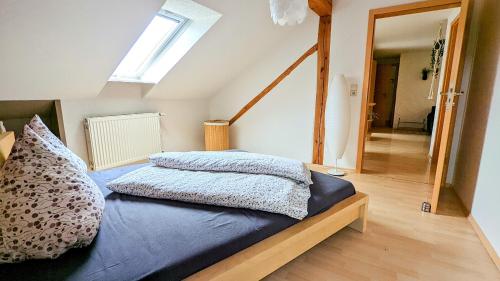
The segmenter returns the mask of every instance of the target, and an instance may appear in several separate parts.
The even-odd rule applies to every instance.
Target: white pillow
[[[104,207],[104,198],[99,188],[88,176],[73,164],[72,160],[34,132],[29,126],[25,126],[23,135],[15,142],[12,152],[4,167],[4,176],[0,185],[0,263],[18,262],[29,259],[55,258],[72,248],[86,246],[90,244],[97,233],[101,220]]]
[[[43,122],[38,115],[35,115],[30,122],[29,126],[32,130],[46,141],[51,144],[54,148],[60,151],[60,153],[65,154],[74,164],[79,169],[83,172],[87,172],[87,166],[85,162],[70,150],[61,142],[59,138],[54,135]]]

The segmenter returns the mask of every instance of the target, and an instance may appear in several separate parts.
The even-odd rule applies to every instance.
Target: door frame
[[[365,59],[364,76],[362,92],[362,100],[360,116],[357,153],[356,168],[356,173],[362,173],[367,129],[367,121],[369,88],[371,83],[372,77],[371,73],[374,49],[375,24],[377,19],[413,14],[439,10],[460,7],[462,6],[462,0],[429,0],[425,1],[380,8],[369,10],[367,38],[365,53]]]

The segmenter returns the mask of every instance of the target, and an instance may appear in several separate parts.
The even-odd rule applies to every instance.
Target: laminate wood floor
[[[396,132],[391,129],[380,128],[373,131],[370,140],[366,142],[365,151],[364,173],[381,176],[414,181],[424,183],[432,183],[434,180],[435,166],[430,164],[429,157],[430,135],[408,131],[407,132],[401,131]]]
[[[367,152],[378,154],[367,157],[367,173],[361,174],[350,173],[344,178],[354,183],[357,190],[369,194],[370,198],[368,224],[368,230],[362,234],[348,228],[344,229],[305,253],[266,278],[266,280],[431,280],[475,281],[500,280],[500,273],[486,252],[465,215],[455,194],[448,188],[444,189],[437,215],[420,212],[421,202],[429,198],[432,186],[428,184],[430,172],[426,159],[421,152],[426,150],[428,137],[420,135],[411,137],[405,134],[388,134],[374,135],[374,141],[367,144]],[[310,165],[312,169],[326,172],[327,167]]]

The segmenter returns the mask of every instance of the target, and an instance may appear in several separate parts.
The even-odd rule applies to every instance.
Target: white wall
[[[404,122],[422,122],[426,119],[432,108],[435,104],[436,98],[429,100],[428,97],[432,81],[432,74],[430,72],[427,80],[421,80],[421,72],[423,68],[428,68],[430,62],[431,50],[405,52],[401,53],[400,60],[398,80],[394,119],[394,127],[397,127],[399,118]],[[422,125],[404,124],[401,126],[418,127]],[[435,94],[438,84],[436,81],[434,86]]]
[[[87,99],[65,99],[61,100],[67,144],[69,148],[86,161],[88,161],[85,137],[83,123],[84,118],[89,117],[136,113],[153,112],[159,112],[164,113],[168,116],[162,117],[161,124],[161,129],[162,149],[168,151],[179,151],[200,150],[204,149],[203,122],[208,117],[207,100],[166,100],[142,99],[140,87],[116,84],[110,87],[109,84],[102,93],[97,98]]]
[[[232,147],[248,150],[254,152],[265,153],[284,156],[310,162],[312,158],[312,151],[314,107],[316,88],[316,55],[312,55],[270,93],[235,123],[231,127],[230,141]],[[274,47],[272,51],[255,64],[248,68],[230,83],[221,89],[210,101],[210,118],[229,119],[236,113],[250,100],[261,91],[308,49],[316,43],[318,18],[310,13],[308,17],[303,24],[294,27],[294,36]]]
[[[491,104],[489,117],[482,154],[473,204],[472,209],[472,215],[478,223],[498,254],[500,252],[500,225],[499,221],[500,215],[500,187],[499,189],[500,176],[498,167],[499,163],[500,149],[500,73],[500,60],[497,60],[497,71],[493,89],[494,92]]]
[[[474,18],[479,21],[476,58],[472,72],[471,94],[467,106],[467,114],[465,122],[467,137],[460,146],[460,152],[469,151],[469,153],[460,153],[463,169],[464,173],[456,176],[461,175],[465,178],[474,178],[475,173],[478,169],[476,182],[464,187],[470,191],[457,191],[458,195],[474,193],[471,214],[479,225],[498,255],[500,251],[500,190],[499,186],[500,178],[499,170],[500,156],[500,33],[498,27],[500,20],[500,11],[497,0],[476,0]],[[484,142],[483,146],[477,145],[471,149],[470,144],[480,142],[484,133]],[[480,160],[474,159],[480,153]],[[481,117],[487,114],[488,118]]]

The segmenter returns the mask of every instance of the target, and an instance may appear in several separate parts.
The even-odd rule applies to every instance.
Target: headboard
[[[14,144],[15,140],[14,132],[8,132],[0,134],[0,168],[1,168],[8,157]]]

